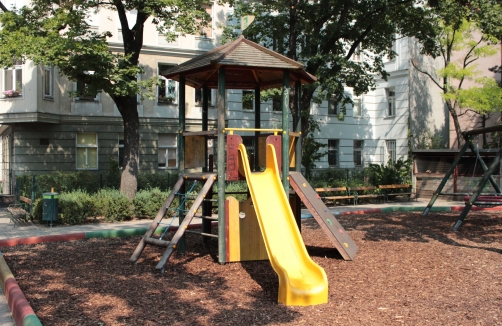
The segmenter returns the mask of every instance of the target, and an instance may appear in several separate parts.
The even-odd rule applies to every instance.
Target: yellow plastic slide
[[[279,176],[275,151],[273,145],[267,145],[266,154],[266,168],[264,172],[251,172],[245,146],[240,143],[239,148],[239,166],[243,168],[256,212],[268,255],[273,268],[279,277],[279,290],[278,301],[288,305],[304,306],[328,303],[328,281],[324,270],[309,257],[299,231]]]

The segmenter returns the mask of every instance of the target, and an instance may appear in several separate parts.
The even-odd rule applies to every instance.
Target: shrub
[[[381,164],[369,164],[369,180],[371,184],[376,186],[390,184],[396,184],[411,183],[411,167],[412,163],[411,159],[405,160],[403,158],[399,158],[396,162],[389,161],[387,165]]]
[[[134,215],[138,218],[148,218],[153,219],[156,215],[169,195],[169,192],[163,192],[158,188],[154,188],[150,190],[141,190],[137,192],[136,196],[133,200],[134,210]],[[178,207],[178,201],[176,197],[171,207]],[[173,216],[175,211],[169,210],[166,215],[169,216]]]
[[[179,174],[175,172],[163,173],[138,173],[138,190],[146,190],[156,188],[160,189],[162,191],[166,191],[172,188],[179,178]]]
[[[59,195],[58,209],[58,216],[62,223],[73,225],[78,224],[86,221],[87,217],[95,217],[95,208],[94,204],[93,197],[88,194],[84,191],[80,190],[78,190],[71,192],[67,193],[63,193]]]
[[[97,216],[103,216],[107,222],[122,221],[130,219],[133,214],[132,208],[132,204],[125,195],[124,195],[118,190],[102,189],[93,196],[95,204]]]

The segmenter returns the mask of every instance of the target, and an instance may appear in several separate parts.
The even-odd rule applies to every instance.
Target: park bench
[[[337,187],[333,188],[316,188],[315,190],[320,198],[322,199],[324,203],[330,202],[336,205],[336,201],[339,200],[350,200],[354,201],[355,197],[349,193],[349,190],[345,187]]]
[[[381,189],[384,196],[384,200],[385,202],[389,202],[389,197],[391,196],[395,197],[400,196],[406,196],[409,201],[413,193],[412,192],[412,186],[409,184],[394,184],[390,185],[379,185],[379,189]]]
[[[385,195],[381,193],[376,193],[377,189],[377,187],[373,186],[359,186],[357,187],[349,187],[348,189],[350,194],[354,196],[354,201],[355,205],[358,205],[359,199],[366,198],[373,198],[377,200],[381,199],[383,200],[385,199]]]
[[[18,197],[19,203],[16,199],[16,203],[9,205],[7,209],[10,212],[11,216],[10,220],[14,223],[14,226],[31,224],[32,220],[32,214],[31,216],[32,206],[32,200],[28,198],[23,196]]]

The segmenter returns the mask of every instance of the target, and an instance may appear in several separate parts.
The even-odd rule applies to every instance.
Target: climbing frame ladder
[[[189,225],[205,198],[207,194],[211,189],[216,179],[216,173],[193,173],[191,174],[185,174],[180,177],[174,186],[171,192],[154,219],[132,255],[130,260],[136,263],[147,243],[148,244],[167,248],[156,267],[155,268],[163,270],[167,262]],[[169,241],[153,237],[156,230],[160,225],[169,208],[173,202],[175,197],[179,192],[186,180],[205,180],[205,183],[187,213],[184,217],[172,239]],[[180,211],[182,205],[176,210]],[[166,231],[169,229],[169,225]]]

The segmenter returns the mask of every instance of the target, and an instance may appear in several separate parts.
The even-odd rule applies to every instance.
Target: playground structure
[[[161,73],[164,77],[179,81],[179,116],[178,159],[181,176],[132,255],[131,260],[136,263],[146,245],[165,247],[165,252],[155,268],[163,271],[175,248],[183,255],[186,249],[184,234],[191,231],[187,227],[196,215],[202,219],[202,229],[199,233],[204,243],[215,236],[218,240],[218,263],[269,259],[279,278],[279,301],[287,305],[310,305],[324,303],[328,301],[328,287],[326,275],[323,269],[312,261],[307,252],[300,233],[301,201],[309,209],[334,246],[345,260],[352,260],[358,250],[357,246],[301,174],[300,170],[301,154],[299,113],[293,117],[293,132],[289,131],[289,95],[291,84],[295,84],[295,100],[297,108],[301,84],[314,82],[315,78],[304,71],[301,64],[241,37],[235,40]],[[226,90],[230,89],[255,89],[255,128],[226,128]],[[261,129],[260,104],[260,89],[282,87],[282,129]],[[186,132],[185,113],[185,85],[202,89],[202,131]],[[156,236],[157,229],[162,226],[162,220],[171,209],[179,219],[179,228],[170,241],[164,239],[168,226],[160,237]],[[218,88],[217,107],[218,118],[216,130],[208,130],[208,88]],[[246,180],[248,187],[247,200],[241,203],[225,191],[226,181]],[[254,133],[254,158],[250,161],[241,136],[234,132]],[[207,139],[217,139],[217,172],[212,171],[214,166],[209,163]],[[211,234],[211,222],[218,220],[218,235]],[[204,184],[198,194],[194,196],[195,182]],[[185,170],[198,168],[203,172],[189,173]],[[218,207],[218,218],[212,216],[212,209]],[[177,195],[179,199],[179,206],[171,207]],[[212,191],[216,183],[217,193]]]
[[[473,142],[474,136],[491,132],[502,131],[502,126],[496,126],[472,130],[462,133],[465,143],[460,150],[438,187],[424,211],[422,215],[425,216],[428,214],[438,197],[442,195],[464,195],[465,206],[453,228],[454,232],[459,229],[473,205],[494,206],[502,205],[502,194],[499,186],[492,176],[496,169],[499,165],[502,157],[502,149],[499,150],[489,167],[485,164]],[[472,193],[442,193],[443,188],[466,152],[469,148],[479,161],[484,172],[483,176]],[[485,185],[489,181],[495,192],[493,193],[482,193]]]

